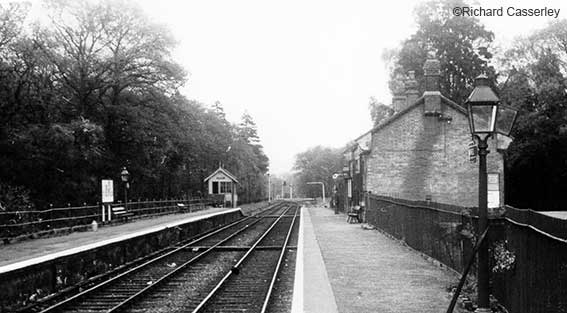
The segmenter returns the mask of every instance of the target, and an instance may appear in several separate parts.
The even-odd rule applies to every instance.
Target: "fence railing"
[[[555,218],[536,211],[506,207],[504,217],[490,219],[489,243],[491,256],[490,265],[491,271],[491,293],[511,312],[523,313],[534,312],[567,312],[567,220]],[[391,235],[406,242],[409,246],[434,258],[457,271],[462,272],[463,265],[471,256],[477,225],[476,208],[468,208],[422,201],[413,201],[370,195],[367,204],[366,220]],[[476,273],[474,268],[470,273]]]
[[[102,209],[101,205],[86,205],[84,206],[53,208],[44,210],[28,211],[0,212],[0,238],[2,240],[24,235],[31,234],[58,229],[91,224],[93,220],[102,223]],[[129,212],[138,217],[143,216],[151,216],[175,213],[188,212],[198,210],[210,205],[218,205],[222,203],[217,198],[199,198],[195,199],[183,199],[138,201],[128,202],[126,206]],[[120,206],[124,206],[124,203],[113,203],[113,207]]]
[[[431,257],[458,271],[462,270],[466,261],[468,254],[472,249],[472,241],[464,242],[468,249],[463,249],[462,244],[467,235],[474,232],[475,217],[471,217],[470,212],[467,208],[441,204],[424,203],[415,201],[396,199],[373,195],[369,195],[366,216],[367,222],[390,234],[396,238],[404,241],[411,247],[426,254]]]
[[[534,312],[567,312],[567,220],[551,217],[536,211],[518,209],[511,207],[506,207],[504,234],[505,249],[509,251],[510,265],[505,271],[493,273],[493,293],[500,302],[511,312],[523,313]]]

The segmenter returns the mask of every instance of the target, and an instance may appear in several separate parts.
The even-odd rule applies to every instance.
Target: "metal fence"
[[[514,260],[508,270],[498,273],[493,273],[493,293],[500,302],[511,312],[519,313],[538,312],[567,312],[567,220],[555,218],[530,210],[521,210],[507,206],[504,227],[504,233],[506,249]]]
[[[101,224],[102,220],[102,209],[100,205],[87,205],[83,206],[54,208],[38,211],[26,211],[0,212],[0,239],[5,241],[18,236],[27,235],[31,236],[42,232],[81,226],[90,224],[94,220]],[[165,214],[189,212],[199,210],[210,205],[218,205],[223,203],[216,198],[198,198],[196,199],[182,199],[139,201],[127,202],[127,208],[128,212],[132,213],[134,217],[151,216],[156,216]],[[124,207],[124,203],[115,203],[110,205],[114,207],[120,206]]]
[[[567,220],[550,217],[539,212],[506,207],[505,214],[502,218],[490,218],[490,230],[488,239],[491,253],[490,267],[492,271],[491,276],[491,293],[511,312],[517,313],[540,312],[567,312]],[[470,258],[475,237],[477,224],[476,209],[422,201],[411,201],[373,195],[369,195],[365,220],[394,237],[405,241],[409,246],[434,258],[461,273],[465,262]],[[473,268],[471,274],[475,274],[477,269]]]
[[[470,216],[470,211],[462,207],[441,204],[425,203],[417,201],[410,201],[370,195],[367,202],[366,221],[398,239],[405,241],[411,247],[422,252],[448,266],[458,271],[462,270],[472,247],[472,242],[466,234],[473,233],[472,229],[476,223],[476,219]]]

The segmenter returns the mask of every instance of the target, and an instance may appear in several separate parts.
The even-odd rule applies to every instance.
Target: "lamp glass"
[[[129,173],[125,167],[124,167],[121,172],[120,175],[121,175],[121,179],[123,182],[127,182],[129,178]]]
[[[498,106],[496,102],[494,103],[482,103],[484,104],[469,103],[469,120],[471,128],[471,132],[474,134],[491,133],[494,131]]]
[[[506,136],[509,136],[517,116],[518,111],[512,107],[500,105],[498,109],[496,125],[496,131]]]

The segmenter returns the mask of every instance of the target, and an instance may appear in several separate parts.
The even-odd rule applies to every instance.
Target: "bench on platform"
[[[347,222],[350,223],[361,223],[362,221],[362,214],[363,208],[359,206],[353,206],[347,214]]]
[[[129,217],[135,215],[131,212],[128,212],[125,207],[112,207],[112,211],[113,219],[115,218],[119,218],[122,220],[127,221]]]

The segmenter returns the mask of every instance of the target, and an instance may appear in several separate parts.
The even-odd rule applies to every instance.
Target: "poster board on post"
[[[102,221],[104,222],[108,220],[110,220],[111,212],[111,207],[110,203],[114,202],[114,195],[113,180],[109,179],[102,179],[101,182],[101,195],[102,209]],[[108,207],[108,214],[105,214],[107,210],[106,210]]]

